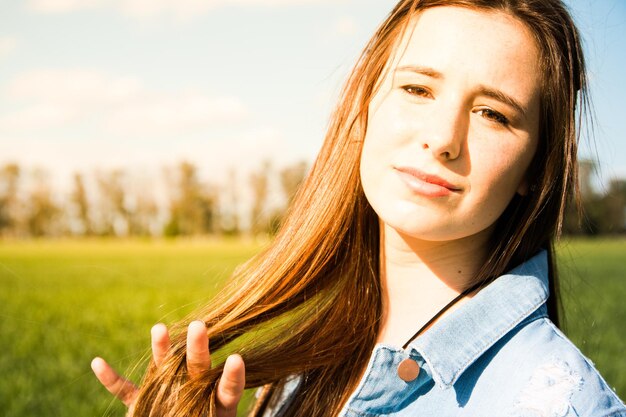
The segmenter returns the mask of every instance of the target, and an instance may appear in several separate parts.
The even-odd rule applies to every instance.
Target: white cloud
[[[196,130],[209,128],[215,125],[222,125],[236,122],[245,118],[247,111],[242,102],[234,97],[209,97],[204,95],[192,93],[185,93],[177,95],[164,95],[151,98],[146,97],[140,100],[128,102],[111,113],[105,124],[112,132],[124,134],[168,134],[173,133],[182,134],[192,132]]]
[[[61,13],[72,12],[78,10],[86,9],[104,5],[107,3],[102,0],[30,0],[27,4],[28,9],[35,12],[44,13]]]
[[[16,48],[18,43],[16,38],[8,36],[3,36],[5,37],[0,37],[0,60],[6,57],[13,52]]]
[[[6,114],[0,116],[0,132],[20,132],[44,129],[56,127],[62,127],[75,122],[80,119],[80,112],[75,108],[45,104],[37,104],[32,106]]]
[[[342,0],[29,0],[27,7],[30,11],[41,13],[67,13],[81,10],[97,8],[107,8],[112,9],[126,16],[142,20],[165,17],[170,17],[180,20],[187,20],[206,13],[215,8],[233,5],[238,6],[255,6],[268,7],[291,6],[314,4],[335,3]]]
[[[95,103],[118,103],[135,97],[140,94],[144,87],[140,79],[133,77],[113,76],[97,71],[82,69],[39,69],[20,74],[7,86],[6,91],[10,98],[18,100],[32,100],[58,103],[68,105],[87,105]]]
[[[21,132],[58,127],[68,127],[87,120],[99,131],[108,131],[119,136],[142,135],[156,136],[177,133],[192,133],[243,121],[247,116],[248,112],[243,102],[236,97],[215,97],[200,91],[162,91],[150,89],[137,77],[115,76],[101,72],[81,69],[65,70],[36,70],[19,75],[7,85],[2,93],[15,103],[23,105],[21,109],[0,115],[0,132],[17,134]],[[19,107],[12,103],[11,108]]]
[[[213,166],[228,167],[225,165],[233,165],[241,172],[249,172],[256,169],[267,159],[280,166],[293,160],[293,151],[288,144],[284,134],[276,128],[268,127],[256,127],[222,140],[207,143],[207,152],[202,156]]]
[[[187,20],[196,16],[204,14],[221,3],[219,0],[120,0],[115,8],[124,15],[139,19],[152,18],[166,16],[171,16],[180,20]]]

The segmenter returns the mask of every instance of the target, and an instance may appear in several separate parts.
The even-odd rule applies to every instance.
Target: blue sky
[[[365,42],[395,2],[385,0],[5,0],[0,18],[0,164],[14,160],[27,167],[43,167],[62,183],[75,170],[87,171],[117,167],[148,173],[184,159],[197,163],[207,176],[220,180],[231,167],[244,171],[258,167],[265,158],[271,158],[278,167],[300,158],[312,160],[321,144],[329,114],[341,84]],[[626,113],[623,101],[626,96],[626,2],[622,0],[568,0],[585,40],[596,116],[596,142],[603,180],[626,176]],[[583,145],[583,155],[593,155],[589,146]]]

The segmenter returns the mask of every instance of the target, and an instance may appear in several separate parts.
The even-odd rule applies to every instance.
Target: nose
[[[420,135],[422,149],[430,151],[436,159],[443,161],[449,161],[457,159],[461,154],[464,142],[466,141],[468,130],[468,115],[461,104],[443,104],[433,107],[432,111],[423,123],[424,128]]]

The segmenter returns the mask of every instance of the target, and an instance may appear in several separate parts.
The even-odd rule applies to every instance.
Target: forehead
[[[478,10],[460,7],[445,6],[426,9],[412,18],[389,63],[392,71],[401,66],[422,66],[432,68],[449,78],[459,78],[501,88],[513,93],[532,96],[539,87],[540,78],[539,51],[535,40],[529,28],[519,20],[503,12]]]

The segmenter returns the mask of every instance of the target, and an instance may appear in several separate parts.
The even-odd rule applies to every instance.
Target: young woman
[[[626,408],[587,360],[558,329],[557,276],[553,258],[553,240],[558,236],[565,203],[576,188],[577,114],[584,102],[586,81],[579,37],[570,17],[559,0],[401,0],[366,47],[345,88],[322,149],[272,246],[237,271],[229,291],[198,314],[201,320],[173,330],[171,340],[163,324],[153,327],[153,361],[139,390],[120,377],[99,357],[91,364],[102,384],[128,404],[133,416],[234,416],[244,387],[262,387],[253,415],[306,416],[626,416]],[[231,354],[224,363],[211,365],[211,353]]]

